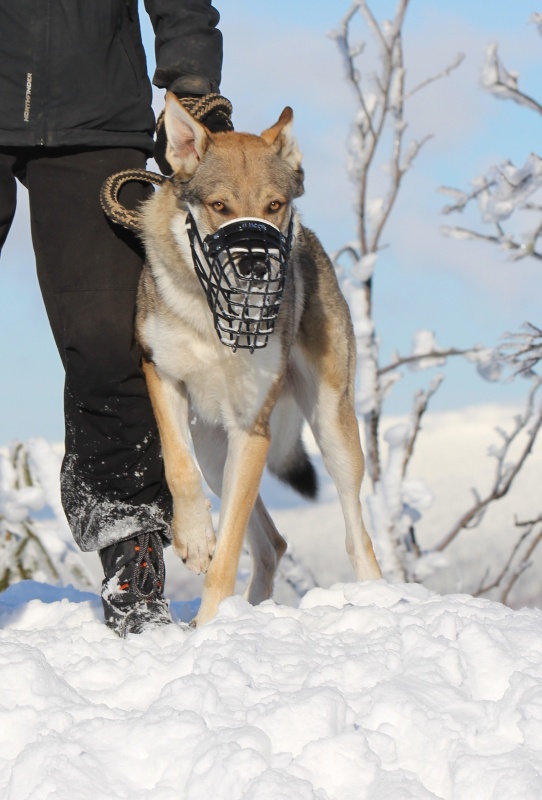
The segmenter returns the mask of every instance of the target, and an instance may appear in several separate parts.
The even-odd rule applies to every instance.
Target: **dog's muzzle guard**
[[[201,284],[213,315],[215,328],[221,342],[235,350],[239,348],[253,350],[265,347],[274,329],[284,291],[293,233],[293,214],[290,220],[287,237],[272,223],[256,218],[238,218],[225,224],[202,240],[193,217],[189,212],[187,219],[187,229],[191,246],[195,271]]]

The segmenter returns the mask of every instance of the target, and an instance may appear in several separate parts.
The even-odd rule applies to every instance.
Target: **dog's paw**
[[[206,573],[216,546],[216,540],[210,512],[211,506],[210,502],[202,496],[197,498],[191,503],[186,502],[175,504],[172,526],[172,538],[173,548],[175,552],[189,568],[197,574]]]
[[[215,548],[216,540],[213,532],[211,537],[209,534],[188,536],[174,536],[173,545],[174,550],[186,565],[186,566],[197,574],[206,573],[212,558]]]

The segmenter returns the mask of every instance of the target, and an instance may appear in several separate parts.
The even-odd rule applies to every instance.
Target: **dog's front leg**
[[[172,524],[173,548],[191,570],[197,573],[206,572],[215,548],[215,537],[210,514],[209,503],[205,497],[202,486],[201,475],[191,455],[188,422],[188,400],[185,385],[172,382],[160,375],[153,363],[144,360],[143,368],[160,434],[167,481],[173,498],[174,512]]]
[[[239,559],[248,521],[258,495],[261,478],[269,448],[270,440],[268,432],[247,432],[237,429],[229,433],[228,452],[224,471],[222,499],[217,546],[206,576],[201,605],[196,620],[197,624],[205,623],[214,617],[221,601],[234,593]]]

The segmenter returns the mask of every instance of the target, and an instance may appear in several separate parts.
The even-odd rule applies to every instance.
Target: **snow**
[[[446,363],[446,359],[442,357],[429,356],[422,358],[425,354],[439,352],[439,347],[437,345],[434,332],[426,330],[419,330],[414,333],[412,350],[410,355],[420,357],[420,359],[409,364],[409,368],[413,371],[421,370],[435,366],[439,366]]]
[[[22,571],[42,580],[59,580],[64,583],[77,580],[84,586],[90,586],[92,581],[80,556],[61,505],[59,477],[63,448],[53,446],[41,437],[36,437],[23,445],[15,443],[9,448],[0,448],[0,580],[10,571]],[[47,561],[34,535],[38,535],[54,563]],[[25,539],[27,534],[31,535],[22,551],[18,544],[19,538]],[[20,569],[14,570],[17,562]]]
[[[378,346],[375,340],[375,328],[374,323],[369,314],[367,293],[364,286],[349,278],[345,278],[342,287],[351,311],[358,359],[357,374],[356,406],[360,414],[365,415],[370,413],[375,407],[377,400],[377,387],[378,383],[377,368],[377,352]],[[368,264],[362,260],[358,264],[364,269]],[[369,256],[369,267],[372,262]]]
[[[542,793],[542,613],[537,610],[514,611],[499,604],[462,595],[442,597],[416,585],[346,584],[310,591],[296,609],[267,602],[254,609],[238,596],[224,602],[215,621],[194,632],[181,622],[195,612],[187,603],[174,603],[178,623],[121,641],[103,625],[97,596],[28,581],[15,585],[0,596],[0,683],[2,690],[0,769],[0,795],[7,800],[151,798],[155,800],[360,800],[436,800],[538,800]]]
[[[500,223],[509,218],[515,209],[519,207],[542,186],[542,159],[535,154],[530,154],[522,168],[518,168],[509,162],[505,162],[493,168],[488,178],[482,177],[478,179],[479,183],[495,184],[494,192],[480,192],[479,197],[479,204],[482,217],[485,222]]]
[[[473,587],[509,534],[514,511],[537,513],[542,455],[538,447],[519,487],[519,499],[508,498],[461,542],[462,555],[448,556],[454,577],[438,572],[430,578],[447,596],[415,584],[353,583],[343,544],[339,503],[316,458],[322,485],[321,501],[311,505],[265,475],[262,490],[279,528],[310,571],[294,580],[311,585],[310,570],[323,587],[310,590],[300,603],[288,597],[283,580],[278,581],[275,599],[253,609],[239,595],[222,603],[217,619],[196,631],[185,625],[196,613],[202,579],[191,577],[169,550],[167,588],[176,624],[121,640],[104,626],[99,595],[99,564],[95,554],[81,554],[82,563],[93,575],[92,592],[24,580],[0,594],[0,793],[1,800],[114,800],[128,797],[143,800],[299,800],[535,800],[542,796],[542,612],[537,609],[513,610],[497,603],[455,593],[460,584]],[[421,545],[441,536],[471,485],[487,472],[486,451],[495,441],[494,426],[508,426],[512,409],[485,408],[427,415],[409,481],[403,488],[408,505],[424,510],[417,534]],[[41,484],[49,485],[47,468],[58,470],[58,461],[40,440],[30,444],[31,463],[42,464]],[[406,419],[388,419],[387,438],[392,451],[402,449]],[[535,568],[526,594],[540,592]],[[238,590],[244,589],[246,558],[241,566]],[[437,499],[430,508],[426,484]],[[49,502],[56,503],[52,481]]]

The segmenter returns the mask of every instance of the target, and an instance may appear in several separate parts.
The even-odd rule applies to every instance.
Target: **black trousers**
[[[104,178],[123,169],[145,166],[145,153],[134,149],[42,148],[4,148],[0,148],[0,251],[6,238],[15,212],[18,178],[29,190],[32,237],[40,287],[56,344],[65,369],[65,454],[61,476],[62,502],[75,539],[82,550],[96,550],[144,531],[157,530],[168,536],[172,501],[166,485],[157,429],[141,368],[141,355],[133,336],[136,291],[142,263],[142,249],[135,236],[108,222],[99,204],[99,191]],[[149,190],[140,183],[125,186],[120,200],[133,209]]]

